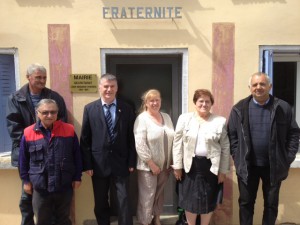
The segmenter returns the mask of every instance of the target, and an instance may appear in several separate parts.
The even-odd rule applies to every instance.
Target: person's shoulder
[[[170,118],[170,115],[169,114],[164,112],[160,112],[162,116],[166,118]]]
[[[56,123],[60,124],[60,125],[65,127],[69,129],[73,129],[74,130],[75,129],[73,124],[67,123],[61,120],[57,120],[59,121],[56,121]]]
[[[195,117],[195,113],[193,112],[186,112],[188,113],[184,113],[179,116],[178,121],[178,122],[183,123],[184,123],[191,120]]]
[[[240,100],[235,104],[234,104],[233,108],[243,108],[245,105],[246,103],[247,105],[252,98],[252,96],[250,95],[248,96],[247,97]]]
[[[184,118],[190,118],[194,116],[194,112],[186,112],[188,113],[183,113],[178,117],[181,118],[183,119]]]
[[[118,98],[116,102],[118,107],[128,108],[132,109],[132,107],[130,106],[131,105],[126,102],[126,101],[119,99]]]
[[[101,105],[100,106],[102,105],[101,100],[102,99],[99,99],[95,100],[91,102],[86,104],[85,107],[85,108],[89,108],[94,107],[97,105]]]
[[[211,121],[218,123],[224,124],[225,122],[226,124],[226,118],[222,116],[214,114],[211,114]]]
[[[130,114],[134,114],[134,110],[132,106],[123,100],[117,99],[117,108],[119,112],[123,112],[121,111],[125,112],[123,111],[130,113]]]
[[[291,110],[292,108],[290,104],[284,100],[276,97],[274,97],[273,104],[273,105],[278,106],[279,106],[284,109],[287,110]]]
[[[54,101],[56,97],[56,99],[60,98],[58,99],[63,99],[63,97],[57,92],[49,88],[45,87],[43,90],[43,92],[44,92],[46,96],[51,96],[52,99],[53,97]]]
[[[139,114],[137,116],[135,120],[135,124],[137,125],[140,124],[144,123],[143,124],[147,123],[148,119],[148,117],[145,111],[143,112],[142,112]]]
[[[20,89],[19,89],[13,92],[9,95],[9,99],[16,99],[18,101],[22,101],[26,100],[26,95],[28,92],[28,84],[23,85]]]
[[[226,120],[226,118],[220,115],[214,114],[212,112],[211,117],[212,118],[216,120],[220,120],[221,121]]]
[[[34,130],[35,125],[36,127],[36,123],[33,124],[29,126],[24,129],[24,134],[27,134],[29,132],[33,132]]]
[[[137,119],[140,118],[138,119],[145,118],[147,116],[146,111],[145,111],[141,112],[141,113],[137,115]]]

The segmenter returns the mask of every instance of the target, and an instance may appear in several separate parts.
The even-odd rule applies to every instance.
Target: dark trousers
[[[112,176],[103,178],[93,176],[92,179],[94,194],[94,198],[95,206],[94,211],[97,221],[98,225],[110,225],[110,215],[109,194],[110,186],[111,184],[115,186],[116,194],[116,201],[118,212],[118,225],[133,225],[132,215],[131,215],[129,206],[128,185],[128,177],[116,177]]]
[[[34,225],[34,214],[32,204],[32,195],[27,194],[24,190],[24,184],[22,181],[22,191],[21,198],[19,203],[19,207],[21,212],[22,219],[21,221],[21,225]]]
[[[70,214],[70,210],[72,199],[73,193],[73,189],[68,190],[63,192],[58,192],[43,194],[36,191],[33,192],[33,197],[32,201],[34,213],[36,217],[36,225],[51,225],[53,221],[52,220],[54,215],[56,221],[55,225],[71,225]]]
[[[238,183],[240,195],[239,200],[240,214],[239,212],[240,220],[240,225],[253,225],[254,206],[256,201],[258,186],[261,178],[262,181],[262,188],[264,200],[264,208],[262,221],[262,225],[274,225],[277,217],[278,212],[279,194],[281,183],[270,185],[270,171],[269,167],[259,167],[255,166],[250,168],[249,173],[247,185],[238,177]]]

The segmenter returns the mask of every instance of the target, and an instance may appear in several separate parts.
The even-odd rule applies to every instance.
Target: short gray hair
[[[117,79],[115,75],[108,73],[101,75],[99,82],[100,85],[102,83],[100,82],[104,79],[108,80],[109,81],[116,81],[117,83]]]
[[[37,104],[35,108],[37,110],[38,110],[40,106],[49,104],[53,104],[56,105],[57,109],[59,110],[58,106],[55,100],[51,99],[41,99]]]
[[[37,63],[32,63],[34,64],[29,65],[27,69],[27,74],[25,75],[29,76],[33,74],[34,72],[39,71],[43,73],[44,74],[48,73],[47,72],[46,68],[43,66]]]
[[[271,85],[271,81],[270,78],[266,73],[262,72],[257,72],[253,74],[252,74],[249,79],[248,86],[249,87],[251,87],[251,82],[253,77],[256,76],[265,76],[267,81],[269,85]]]

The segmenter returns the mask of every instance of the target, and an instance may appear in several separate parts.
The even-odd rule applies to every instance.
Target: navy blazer
[[[86,105],[84,109],[80,143],[83,160],[83,170],[94,170],[94,176],[101,177],[106,177],[112,175],[125,177],[129,175],[129,167],[136,168],[136,153],[133,130],[133,126],[135,118],[134,112],[130,106],[124,102],[118,99],[116,109],[116,115],[114,131],[116,135],[114,143],[109,143],[109,137],[103,109],[101,99],[99,99]]]

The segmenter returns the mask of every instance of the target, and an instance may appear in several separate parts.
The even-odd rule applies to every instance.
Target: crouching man
[[[46,225],[51,224],[51,218],[55,217],[56,225],[70,225],[72,224],[69,218],[73,189],[77,188],[81,185],[82,166],[82,162],[78,139],[74,129],[73,125],[57,120],[58,107],[55,101],[51,99],[42,99],[36,107],[37,122],[24,130],[24,134],[21,141],[19,158],[20,166],[20,176],[24,183],[24,191],[29,194],[33,194],[32,201],[33,209],[36,220],[36,225]]]

